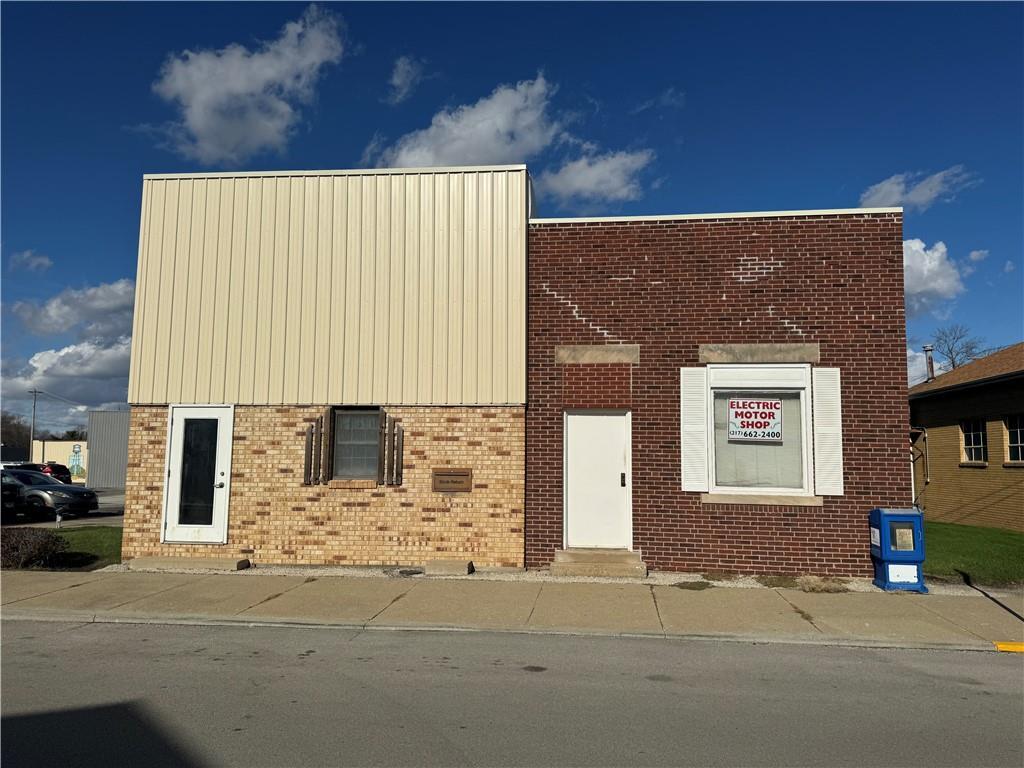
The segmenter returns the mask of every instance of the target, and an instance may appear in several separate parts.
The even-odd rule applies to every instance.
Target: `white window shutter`
[[[681,455],[682,487],[683,491],[707,492],[709,488],[708,441],[708,416],[707,412],[708,394],[707,368],[703,367],[681,369]]]
[[[839,368],[814,368],[812,372],[812,419],[813,423],[814,491],[816,495],[840,496],[844,494],[840,372]]]

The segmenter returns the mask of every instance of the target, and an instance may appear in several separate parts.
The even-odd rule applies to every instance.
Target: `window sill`
[[[969,462],[960,462],[959,465],[960,468],[969,468],[982,469],[987,468],[988,462]]]
[[[701,498],[701,505],[722,504],[776,506],[795,506],[818,507],[823,506],[823,497],[817,496],[782,495],[747,493],[702,493]]]
[[[328,487],[332,489],[375,489],[377,486],[377,481],[374,479],[335,479],[328,482]]]
[[[1008,461],[1001,464],[1005,468],[1024,468],[1024,461]]]

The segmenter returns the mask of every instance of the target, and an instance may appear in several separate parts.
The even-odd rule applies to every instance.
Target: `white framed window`
[[[1007,449],[1005,461],[1016,463],[1024,462],[1024,415],[1018,414],[1005,416],[1004,425],[1006,432],[1006,441]]]
[[[682,489],[722,494],[748,494],[790,496],[843,495],[842,442],[839,369],[813,368],[807,364],[711,364],[702,368],[681,368]]]
[[[961,459],[963,463],[986,463],[988,459],[988,452],[986,422],[983,418],[960,421],[962,448]]]

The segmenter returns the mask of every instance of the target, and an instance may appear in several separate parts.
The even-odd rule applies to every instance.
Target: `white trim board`
[[[804,217],[846,215],[869,215],[903,213],[903,207],[886,207],[882,208],[856,208],[776,211],[741,212],[631,216],[585,217],[550,218],[529,218],[529,224],[613,223],[678,221],[716,219],[769,218]]]
[[[413,175],[451,173],[519,171],[527,170],[526,164],[515,164],[511,165],[427,167],[419,168],[398,168],[323,170],[248,171],[230,172],[157,173],[143,173],[143,179],[150,180],[230,178],[253,177],[365,176],[390,175]]]

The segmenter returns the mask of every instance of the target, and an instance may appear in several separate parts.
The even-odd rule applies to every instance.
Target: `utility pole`
[[[27,391],[33,396],[32,414],[30,426],[30,439],[28,449],[29,453],[26,461],[32,462],[32,454],[34,443],[34,437],[36,417],[36,403],[38,395],[42,393],[39,389],[32,389]]]

